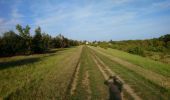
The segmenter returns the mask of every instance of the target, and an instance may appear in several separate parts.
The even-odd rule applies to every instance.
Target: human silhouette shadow
[[[122,100],[121,94],[122,90],[123,83],[117,81],[117,80],[116,76],[110,76],[109,79],[104,82],[104,84],[108,86],[109,96],[109,100]]]

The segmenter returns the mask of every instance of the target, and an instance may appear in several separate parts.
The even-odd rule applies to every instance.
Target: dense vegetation
[[[41,53],[45,52],[50,48],[62,48],[79,45],[79,42],[74,40],[69,40],[71,39],[66,38],[63,36],[61,34],[55,37],[51,37],[51,36],[47,34],[42,32],[40,27],[36,28],[35,31],[35,35],[33,36],[30,35],[30,30],[31,28],[27,25],[24,29],[21,25],[17,25],[16,28],[19,34],[18,34],[13,31],[9,31],[4,33],[2,37],[0,37],[0,56],[8,56],[22,54],[28,55],[26,54]]]
[[[170,52],[170,34],[168,34],[163,36],[162,36],[158,38],[149,39],[143,40],[132,40],[116,41],[112,41],[112,40],[108,42],[104,41],[102,42],[98,41],[100,42],[95,41],[91,44],[94,46],[99,46],[103,48],[111,48],[125,51],[126,52],[142,56],[147,57],[149,57],[155,60],[160,60],[164,59],[169,58]],[[162,61],[165,62],[170,62],[168,61]]]

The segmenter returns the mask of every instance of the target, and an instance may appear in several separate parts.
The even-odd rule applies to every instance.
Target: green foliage
[[[107,48],[111,48],[120,50],[134,54],[136,54],[142,56],[148,56],[149,52],[165,53],[169,52],[170,44],[170,34],[166,34],[168,35],[161,36],[160,38],[156,38],[143,40],[130,40],[120,41],[116,41],[110,40],[109,42],[105,42],[104,40],[104,42],[98,41],[98,42],[96,41],[92,42],[91,46],[96,46],[95,43],[95,42],[99,43],[97,45],[101,47],[106,49]]]
[[[9,56],[21,54],[26,54],[24,55],[35,53],[42,53],[47,51],[48,49],[53,48],[65,48],[67,47],[79,45],[79,41],[71,40],[66,38],[60,34],[60,35],[54,38],[47,34],[41,32],[41,28],[39,27],[35,30],[35,34],[32,38],[32,36],[30,36],[30,30],[31,28],[27,25],[24,29],[20,24],[16,25],[16,29],[19,33],[19,35],[17,34],[13,31],[5,32],[3,36],[1,37],[0,38],[0,56]]]
[[[136,48],[131,48],[127,51],[130,53],[139,55],[144,56],[144,52],[143,49],[142,49],[139,47],[134,47]]]
[[[156,47],[150,46],[150,48],[149,46],[147,50],[150,51],[159,52],[163,52],[165,49],[166,48],[159,46],[160,47]]]
[[[167,44],[167,48],[169,48],[170,50],[170,41],[168,41]]]
[[[170,41],[170,34],[166,34],[166,35],[160,37],[159,39],[165,41],[163,42],[167,42]]]
[[[34,35],[33,39],[32,43],[33,41],[33,45],[32,49],[34,53],[42,53],[44,51],[42,37],[41,33],[41,29],[39,26],[35,31],[35,37]]]
[[[14,33],[16,32],[10,31],[9,32],[5,32],[3,38],[2,37],[1,42],[0,46],[1,44],[1,49],[0,50],[2,51],[0,51],[2,55],[6,55],[4,56],[9,55],[17,54],[15,53],[20,51],[19,47],[20,49],[22,46],[20,43],[22,42],[22,38],[16,34]]]
[[[108,43],[104,41],[105,42],[99,42],[100,45],[98,45],[102,48],[106,49],[110,46],[109,45]]]
[[[22,47],[22,50],[24,54],[30,54],[31,52],[31,43],[30,30],[31,28],[27,25],[24,29],[21,25],[17,24],[19,25],[16,25],[16,29],[18,30],[19,34],[22,39],[22,43],[21,41],[22,45],[21,43]],[[20,47],[20,49],[21,49],[21,48]]]
[[[45,48],[46,51],[49,47],[50,49],[50,46],[51,36],[45,33],[43,33],[42,36],[43,48]]]

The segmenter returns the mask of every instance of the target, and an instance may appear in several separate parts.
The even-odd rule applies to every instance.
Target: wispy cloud
[[[156,8],[163,8],[161,9],[169,8],[170,10],[170,1],[169,0],[165,0],[165,1],[153,3],[152,6]]]
[[[10,15],[9,19],[1,18],[0,16],[0,32],[3,32],[14,29],[16,24],[22,24],[21,17],[22,19],[23,15],[19,13],[17,6],[18,6],[19,1],[17,1],[16,3],[15,1],[15,5],[14,3],[11,8],[12,8],[11,13],[8,15]]]
[[[60,29],[59,33],[60,32],[66,33],[73,32],[72,34],[75,32],[81,33],[81,31],[84,33],[88,31],[89,31],[88,33],[94,32],[98,30],[102,30],[103,28],[107,28],[107,29],[117,25],[124,21],[127,21],[135,16],[135,13],[133,12],[116,11],[112,11],[112,7],[116,5],[111,6],[109,6],[113,4],[121,5],[131,0],[116,0],[113,2],[112,0],[111,4],[110,3],[108,7],[108,2],[92,3],[82,6],[74,6],[76,5],[72,4],[73,5],[65,8],[62,7],[66,4],[61,5],[61,4],[59,5],[62,9],[59,8],[54,6],[53,7],[51,11],[49,8],[47,13],[45,9],[45,13],[46,12],[44,16],[40,18],[36,18],[35,23],[36,25],[40,25],[46,30],[51,29],[51,28],[55,29],[55,27],[59,27]],[[47,4],[51,7],[53,5],[49,5],[49,3]],[[62,30],[62,26],[64,27]],[[55,12],[54,10],[55,8]]]
[[[166,27],[170,25],[170,19],[167,17],[170,17],[170,0],[159,0],[155,1],[149,0],[143,0],[139,1],[135,0],[80,0],[82,1],[74,0],[68,0],[70,1],[62,0],[39,0],[34,1],[32,0],[30,4],[28,1],[26,8],[24,5],[20,8],[17,6],[19,5],[15,6],[11,9],[10,18],[6,19],[0,16],[0,24],[3,23],[3,25],[0,25],[0,29],[6,26],[6,29],[9,29],[9,26],[13,27],[13,25],[18,23],[25,24],[30,24],[34,28],[38,26],[42,27],[43,31],[50,33],[52,36],[56,36],[59,32],[71,38],[76,39],[83,39],[94,40],[92,39],[101,40],[108,40],[112,38],[115,39],[128,39],[130,35],[134,38],[144,38],[149,33],[155,36],[154,33],[165,33],[170,32],[169,28]],[[29,12],[26,10],[21,13],[22,9],[29,9]],[[18,2],[22,5],[25,3]]]

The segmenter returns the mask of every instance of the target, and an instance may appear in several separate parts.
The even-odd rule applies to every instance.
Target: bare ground
[[[80,67],[80,63],[79,63],[76,69],[75,75],[73,81],[70,92],[71,95],[74,95],[76,89],[78,77],[78,75]]]
[[[87,89],[86,90],[88,94],[87,100],[91,100],[91,92],[89,80],[89,73],[90,72],[86,71],[85,76],[82,82],[82,84],[85,86],[83,87]]]

